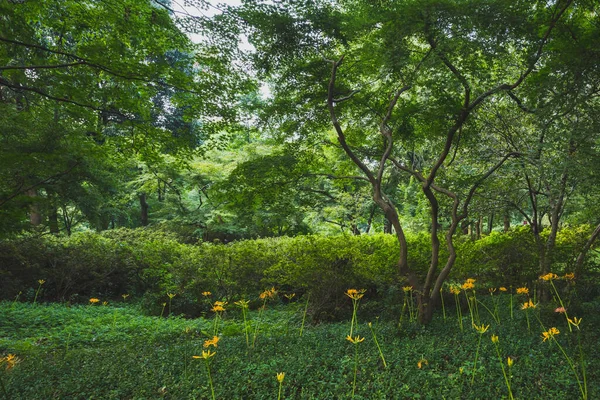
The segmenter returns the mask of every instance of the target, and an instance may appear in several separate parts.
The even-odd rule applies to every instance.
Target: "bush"
[[[173,313],[196,316],[209,311],[209,303],[202,297],[202,292],[211,291],[214,299],[236,300],[240,297],[255,298],[260,291],[273,286],[284,292],[294,292],[299,296],[311,292],[311,314],[320,319],[336,319],[351,304],[342,292],[351,287],[368,289],[366,298],[382,300],[377,307],[397,305],[403,283],[397,272],[398,248],[394,235],[333,236],[329,237],[314,235],[241,241],[228,244],[213,243],[183,244],[176,236],[163,231],[119,229],[100,233],[79,233],[67,238],[47,237],[25,237],[17,240],[0,241],[0,297],[11,300],[22,290],[22,299],[32,300],[40,278],[47,280],[37,301],[52,300],[87,302],[90,296],[105,299],[120,299],[121,294],[129,293],[142,299],[142,305],[149,314],[160,314],[169,293],[175,293],[172,303]],[[524,226],[504,233],[495,232],[475,242],[461,236],[456,239],[458,257],[450,278],[460,280],[468,277],[476,277],[497,286],[520,285],[536,280],[538,275],[538,257],[534,240],[528,229]],[[554,272],[561,273],[569,271],[577,253],[589,233],[589,227],[580,226],[562,229],[558,237],[553,260]],[[425,275],[430,262],[430,240],[427,234],[408,235],[409,264],[418,274]],[[442,262],[446,256],[444,248],[440,258]]]

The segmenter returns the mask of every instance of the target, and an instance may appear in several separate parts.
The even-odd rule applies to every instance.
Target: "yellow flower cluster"
[[[491,339],[493,343],[498,343],[499,341],[499,337],[497,335],[493,335],[492,334]]]
[[[537,305],[533,303],[531,299],[529,299],[528,302],[523,303],[523,306],[522,304],[521,309],[526,310],[524,309],[532,308],[536,308],[537,306]]]
[[[212,295],[213,294],[209,291],[205,291],[201,293],[204,297],[208,297]]]
[[[213,338],[208,340],[205,340],[203,346],[205,348],[207,348],[211,346],[218,347],[218,343],[220,338],[217,336],[213,336]]]
[[[573,280],[575,278],[575,274],[573,273],[566,273],[563,277],[563,279],[568,280]]]
[[[556,274],[552,273],[548,273],[548,274],[540,276],[539,278],[545,281],[549,281],[553,280],[558,279],[558,276]]]
[[[499,291],[504,292],[508,291],[507,290],[507,288],[505,287],[499,287]]]
[[[474,289],[474,283],[477,281],[474,279],[470,278],[465,281],[465,283],[460,287],[464,290]]]
[[[205,351],[202,351],[202,355],[200,356],[194,355],[191,357],[195,359],[199,359],[201,358],[207,360],[212,357],[216,354],[216,352],[212,352],[209,350]]]
[[[349,297],[354,300],[358,300],[361,299],[366,291],[366,289],[348,289],[346,293],[345,294]]]
[[[459,295],[461,291],[461,288],[462,287],[453,285],[454,286],[450,286],[450,291],[452,294]]]
[[[354,338],[349,335],[345,338],[349,341],[354,344],[357,344],[365,340],[364,336],[362,339],[360,336],[358,336],[354,337]]]
[[[241,300],[234,302],[234,304],[242,308],[248,308],[249,304],[249,301],[247,300],[241,299]]]
[[[211,311],[216,312],[224,312],[225,310],[224,306],[228,303],[227,302],[217,301],[216,300],[212,309],[211,307]]]
[[[100,302],[101,301],[97,298],[91,298],[90,297],[89,302],[93,304]]]
[[[282,373],[277,373],[277,381],[280,383],[282,383],[284,379],[285,376],[285,372],[280,372]]]
[[[420,370],[424,365],[428,365],[428,361],[426,359],[422,358],[418,361],[417,366]]]
[[[516,291],[517,294],[523,294],[528,295],[529,293],[529,289],[526,287],[519,287],[521,288],[517,288]]]
[[[490,325],[484,326],[483,324],[480,326],[479,326],[474,323],[473,322],[473,327],[478,333],[483,334],[487,331]]]
[[[553,327],[549,329],[549,330],[542,333],[543,339],[544,342],[549,339],[554,338],[554,336],[559,334],[560,332],[557,328]]]
[[[13,354],[8,354],[7,356],[0,358],[0,365],[5,364],[6,364],[6,370],[10,370],[11,369],[17,364],[22,361],[15,355]]]
[[[411,286],[405,286],[402,288],[405,293],[407,293],[413,290],[413,287]]]
[[[582,320],[581,318],[574,317],[571,319],[572,318],[568,318],[568,322],[572,325],[578,328],[579,330],[579,326]]]
[[[266,290],[259,295],[260,299],[268,299],[266,298],[272,299],[276,296],[277,292],[274,287],[270,288],[272,289]]]

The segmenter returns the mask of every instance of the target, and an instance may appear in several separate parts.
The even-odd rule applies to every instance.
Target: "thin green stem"
[[[580,333],[578,327],[578,335],[577,333],[578,340],[578,344],[580,356],[580,361],[582,373],[583,380],[583,384],[585,392],[584,399],[588,399],[588,394],[587,379],[586,374],[585,361],[581,343]]]
[[[35,305],[36,303],[37,298],[42,286],[42,283],[39,283],[39,285],[36,291],[34,298],[33,304]]]
[[[566,353],[564,349],[559,343],[553,335],[552,338],[559,348],[565,357],[574,374],[576,378],[581,392],[584,400],[587,400],[587,394],[586,390],[583,389],[579,376],[575,368],[574,364],[570,358]]]
[[[262,321],[262,318],[264,310],[266,306],[266,300],[267,302],[266,296],[263,301],[263,305],[260,309],[259,312],[259,316],[258,316],[256,325],[253,338],[252,345],[253,349],[255,346],[255,344],[259,330],[260,325]]]
[[[373,338],[378,350],[384,366],[384,368],[387,368],[387,364],[380,346],[377,339],[376,335],[374,331],[371,323],[369,323],[369,327],[372,333]]]
[[[509,395],[509,399],[514,400],[513,393],[512,395],[511,385],[505,369],[502,357],[500,353],[499,346],[497,342],[495,342],[496,351],[498,356],[499,361],[502,369],[503,374],[508,391]]]
[[[210,370],[209,361],[210,360],[206,359],[206,367],[209,381],[209,385],[211,390],[212,400],[215,400],[215,394],[212,379]]]
[[[529,334],[531,332],[530,323],[530,322],[527,309],[523,310],[525,311],[526,318],[528,329]]]
[[[572,332],[572,328],[570,323],[568,321],[569,319],[566,307],[565,307],[561,298],[552,280],[550,280],[551,285],[555,293],[560,304],[564,311],[564,313],[570,332]]]
[[[283,381],[279,382],[278,398],[278,400],[281,400],[282,390],[282,385]]]
[[[245,338],[246,338],[247,347],[249,347],[249,340],[248,325],[246,313],[246,308],[244,307],[242,307],[242,311],[244,323]]]
[[[473,370],[471,382],[471,386],[473,385],[475,376],[476,366],[478,358],[479,349],[480,349],[481,340],[483,335],[481,334],[479,334],[478,346],[477,347]]]
[[[482,305],[488,312],[499,325],[500,323],[500,322],[496,315],[488,308],[485,304],[478,300],[476,300],[476,302]]]
[[[308,293],[306,302],[305,306],[304,311],[302,322],[299,334],[300,338],[302,336],[306,318],[308,307],[310,295],[310,293]]]
[[[441,301],[443,312],[443,318],[445,322],[446,320],[446,313],[445,309],[444,298],[442,288],[440,288],[440,295]]]
[[[355,363],[354,370],[353,383],[352,394],[352,398],[354,398],[356,385],[357,372],[358,362],[358,343],[356,343],[354,344],[355,348]]]
[[[457,309],[457,317],[459,325],[461,332],[463,332],[462,313],[459,296],[457,293],[454,293],[455,301]]]

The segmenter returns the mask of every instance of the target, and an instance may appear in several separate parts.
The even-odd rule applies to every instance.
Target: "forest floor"
[[[438,399],[509,399],[508,384],[515,399],[551,399],[600,398],[600,303],[596,301],[572,307],[573,317],[583,318],[571,333],[565,317],[548,306],[523,311],[515,303],[511,320],[506,296],[499,302],[479,307],[480,324],[480,332],[472,327],[469,310],[462,309],[462,331],[454,307],[439,311],[431,324],[422,327],[405,316],[400,328],[397,321],[386,321],[360,314],[352,336],[366,339],[353,344],[349,339],[351,313],[346,322],[306,324],[300,336],[304,308],[301,303],[270,305],[263,312],[249,311],[245,325],[239,309],[225,312],[215,328],[215,319],[145,316],[136,304],[100,305],[35,304],[15,302],[0,302],[0,357],[5,357],[0,372],[3,394],[8,399],[212,399],[240,399],[275,399],[280,394],[282,399],[400,399],[415,398]],[[554,327],[561,333],[542,337]],[[217,345],[211,344],[216,328],[219,339]]]

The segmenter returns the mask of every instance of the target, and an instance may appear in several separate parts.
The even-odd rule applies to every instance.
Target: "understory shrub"
[[[118,229],[100,233],[88,232],[75,234],[70,237],[29,237],[0,241],[0,298],[32,301],[40,278],[46,281],[39,294],[38,301],[57,300],[85,303],[91,296],[116,301],[125,293],[138,297],[147,313],[156,314],[163,312],[163,303],[169,303],[167,293],[174,294],[169,312],[194,316],[210,311],[210,303],[201,293],[210,291],[213,299],[234,300],[243,297],[252,300],[265,288],[275,287],[285,293],[296,293],[299,298],[310,293],[310,313],[318,319],[337,319],[351,304],[343,294],[350,287],[367,289],[366,298],[382,301],[372,307],[392,307],[400,303],[403,283],[397,272],[398,248],[395,236],[382,234],[355,236],[322,236],[314,235],[259,239],[222,244],[218,242],[190,244],[181,243],[176,236],[163,231]],[[450,277],[456,281],[471,277],[478,278],[497,286],[520,285],[538,279],[538,256],[534,240],[527,227],[520,227],[505,233],[495,232],[475,242],[466,237],[456,237],[458,258]],[[590,226],[563,228],[557,238],[552,270],[557,273],[570,272],[576,256],[589,234]],[[430,240],[427,234],[408,234],[409,266],[423,276],[426,272],[430,259]],[[590,257],[586,279],[596,279],[598,272],[597,259]],[[441,253],[441,265],[447,255],[444,248]],[[250,305],[257,308],[260,304],[257,300]]]

